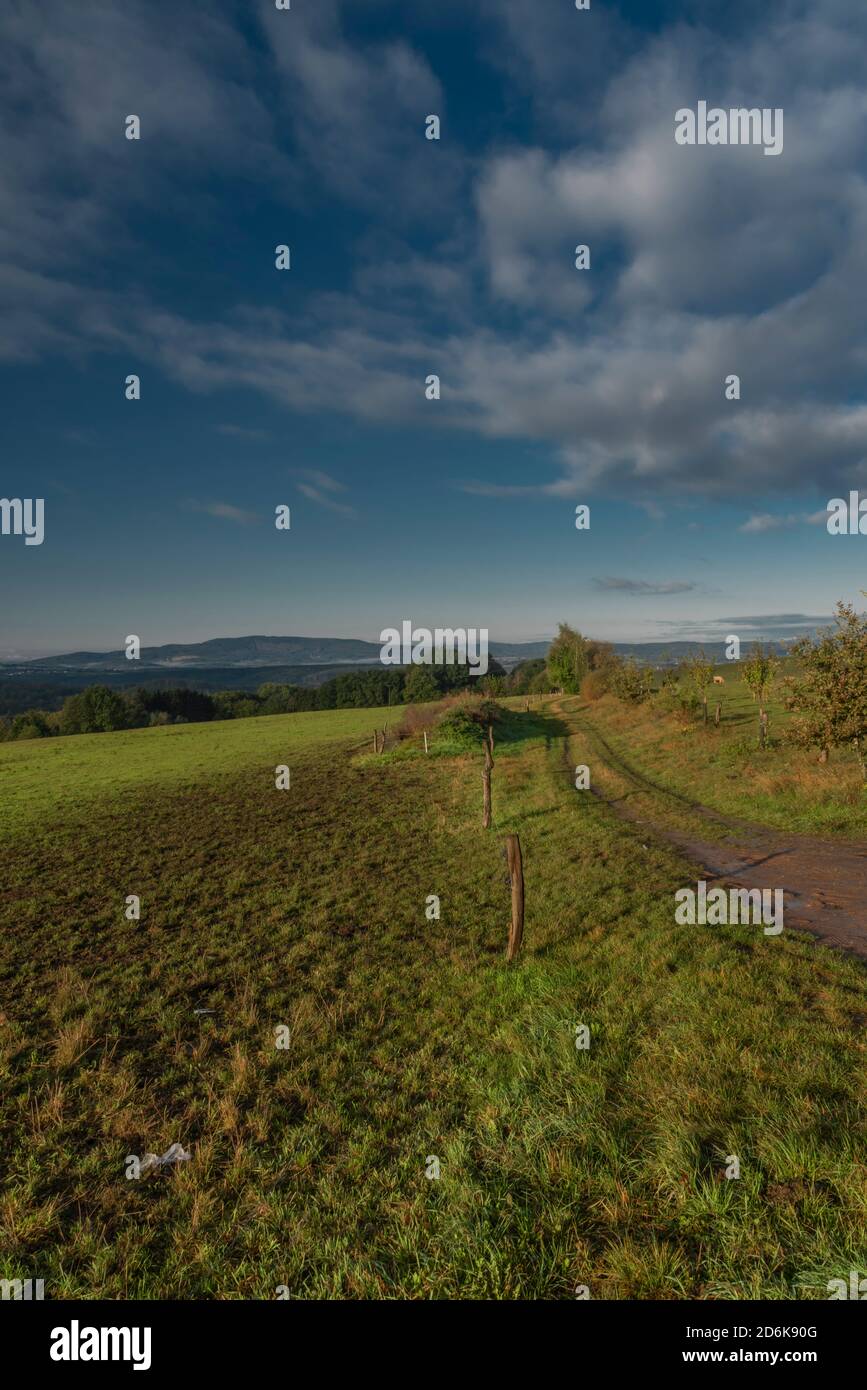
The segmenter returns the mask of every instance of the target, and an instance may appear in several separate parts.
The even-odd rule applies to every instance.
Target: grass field
[[[369,736],[386,721],[400,718],[400,707],[306,712],[287,718],[266,717],[175,725],[154,729],[135,729],[110,735],[97,734],[0,744],[0,832],[15,832],[28,826],[50,826],[56,817],[66,821],[89,815],[94,803],[137,806],[143,794],[150,795],[160,790],[180,790],[259,767],[265,772],[286,761],[296,749]]]
[[[376,759],[356,747],[387,714],[362,709],[2,745],[4,872],[0,974],[0,1150],[3,1154],[1,1276],[44,1278],[47,1297],[272,1299],[281,1285],[297,1298],[572,1298],[581,1284],[596,1298],[826,1298],[825,1282],[866,1265],[865,968],[788,931],[674,926],[673,893],[695,875],[671,848],[649,844],[571,782],[574,764],[592,761],[590,745],[543,711],[512,712],[495,748],[493,832],[481,830],[480,757],[426,756],[416,747]],[[513,968],[504,963],[510,899],[500,836],[509,829],[521,834],[528,899],[524,954]],[[126,1156],[162,1152],[179,1141],[191,1160],[137,1181],[126,1178]],[[274,766],[291,765],[291,790],[274,789]],[[126,895],[141,896],[141,921],[124,919]],[[590,1026],[590,1050],[575,1049],[577,1024]],[[442,899],[439,922],[424,915],[430,894]],[[740,1180],[723,1178],[731,1154],[740,1156]],[[425,1177],[430,1156],[440,1158],[440,1180]],[[276,1028],[289,1028],[289,1048],[275,1047]]]

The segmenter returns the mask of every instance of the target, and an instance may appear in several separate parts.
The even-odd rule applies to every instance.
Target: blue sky
[[[784,0],[769,5],[593,1],[587,13],[562,0],[484,0],[423,6],[379,0],[295,0],[287,13],[265,0],[190,7],[140,0],[45,8],[12,0],[0,20],[0,108],[6,155],[0,188],[0,495],[46,498],[45,543],[0,536],[0,658],[117,647],[134,631],[145,645],[254,633],[377,637],[385,625],[486,626],[495,640],[541,640],[566,619],[592,635],[622,640],[791,635],[867,586],[864,536],[829,537],[823,519],[828,499],[866,485],[867,21],[861,0]],[[785,149],[774,159],[757,147],[683,148],[673,140],[675,110],[697,104],[784,108]],[[575,244],[591,245],[591,270],[574,269]],[[141,375],[141,401],[123,399],[127,374]],[[591,505],[590,531],[575,531],[574,507]],[[724,378],[741,376],[741,401],[724,400]],[[274,529],[274,508],[291,506],[291,532]],[[292,270],[275,270],[275,246],[291,246]],[[141,117],[142,140],[124,139],[127,114]],[[441,376],[441,400],[424,399],[427,374]],[[440,115],[441,140],[425,140],[425,117]]]

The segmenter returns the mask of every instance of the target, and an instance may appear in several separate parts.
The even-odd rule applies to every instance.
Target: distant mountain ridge
[[[380,663],[381,643],[357,639],[256,635],[247,637],[210,639],[200,643],[176,643],[141,648],[138,669],[155,668],[174,671],[233,666],[248,668],[279,665],[356,665]],[[115,652],[97,652],[79,651],[53,657],[34,658],[14,665],[42,670],[90,670],[97,671],[128,670],[131,664],[122,649]],[[490,653],[505,666],[513,666],[522,660],[546,655],[549,642],[531,643],[489,643]]]
[[[210,639],[199,643],[173,643],[141,648],[140,660],[141,666],[178,667],[213,667],[294,664],[354,663],[379,659],[380,645],[355,639],[303,637],[275,637],[256,635],[247,637]],[[129,666],[125,653],[123,649],[115,652],[75,652],[55,657],[37,658],[22,664],[41,667],[51,666],[103,669]]]
[[[615,650],[621,657],[632,658],[641,663],[668,666],[677,664],[682,660],[703,651],[707,658],[717,664],[727,660],[726,652],[728,644],[724,641],[690,641],[681,641],[637,643],[612,643]],[[741,657],[748,655],[753,644],[760,641],[765,649],[778,656],[785,656],[788,651],[788,643],[779,640],[751,637],[741,638]]]
[[[254,635],[243,637],[216,638],[197,643],[174,643],[142,648],[136,668],[172,673],[217,668],[255,668],[275,665],[310,666],[377,665],[380,660],[380,644],[359,639]],[[122,650],[114,652],[74,652],[63,655],[6,663],[8,667],[38,671],[130,671],[132,665]],[[725,642],[659,641],[643,643],[612,643],[618,653],[652,665],[672,664],[702,648],[711,660],[725,660]],[[549,641],[520,643],[489,642],[489,653],[507,670],[522,661],[546,656]],[[785,643],[773,641],[766,644],[779,654],[785,653]],[[749,650],[750,641],[742,643],[742,652]]]

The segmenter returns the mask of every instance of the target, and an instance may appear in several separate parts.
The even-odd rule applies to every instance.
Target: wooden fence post
[[[428,752],[428,736],[426,730],[423,731],[424,744],[424,748],[426,753]]]
[[[721,706],[719,702],[716,705],[714,721],[716,727],[719,727],[720,723]]]
[[[762,709],[760,716],[760,746],[763,750],[766,746],[768,717],[766,712]]]
[[[524,920],[524,886],[522,856],[518,833],[511,833],[506,836],[506,849],[511,885],[511,924],[507,952],[507,962],[513,962],[522,944]]]
[[[485,762],[482,774],[483,786],[483,828],[488,829],[491,824],[491,772],[493,765],[493,759],[491,755],[490,745],[486,740],[485,747]]]

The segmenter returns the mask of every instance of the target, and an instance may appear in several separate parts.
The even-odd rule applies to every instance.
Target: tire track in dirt
[[[660,786],[626,761],[609,744],[597,729],[558,702],[549,708],[571,734],[583,738],[609,770],[661,811],[651,819],[628,804],[625,798],[611,798],[592,787],[593,793],[618,816],[671,843],[697,865],[699,877],[742,888],[783,888],[786,925],[807,931],[823,942],[867,960],[867,840],[837,840],[769,829],[727,816],[676,791]],[[704,839],[670,824],[670,806],[725,832],[724,840]],[[568,737],[564,742],[564,757],[569,761]]]

